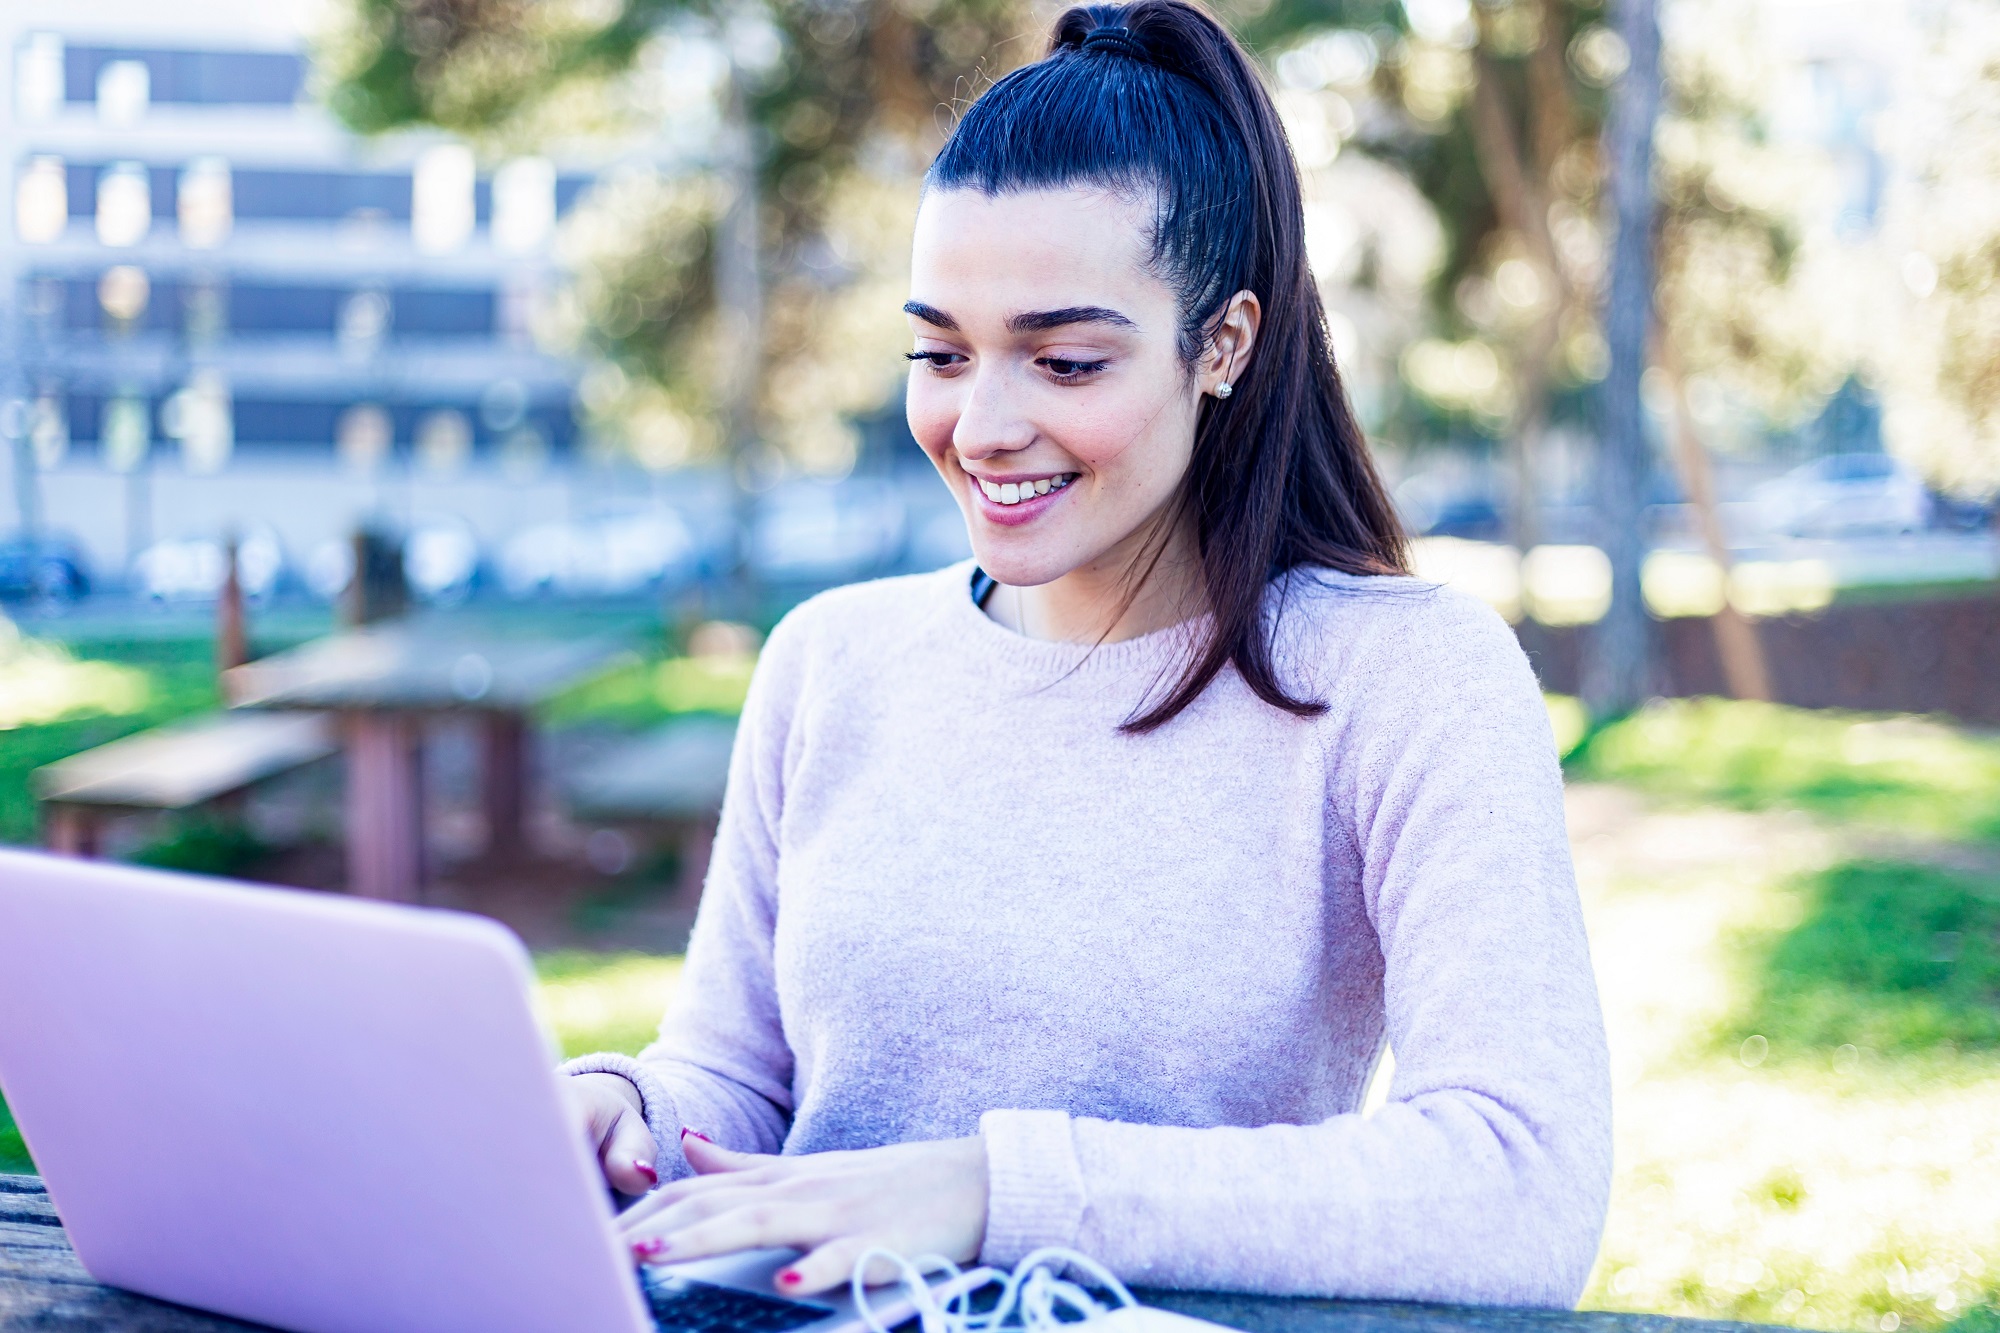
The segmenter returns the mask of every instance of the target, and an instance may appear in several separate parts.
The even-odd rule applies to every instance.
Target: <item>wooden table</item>
[[[528,715],[532,709],[598,670],[622,645],[615,639],[554,640],[490,633],[418,619],[345,631],[233,669],[224,675],[224,693],[232,707],[324,711],[340,717],[347,754],[346,827],[350,890],[365,897],[416,901],[423,881],[423,819],[420,747],[423,722],[432,716],[459,714],[477,717],[484,737],[483,800],[490,850],[502,854],[521,851],[527,789]]]
[[[43,816],[45,842],[51,850],[78,856],[97,856],[100,824],[107,816],[136,811],[178,811],[234,798],[255,783],[327,757],[338,749],[333,727],[319,714],[217,713],[165,725],[58,760],[35,771],[32,782]]]
[[[47,1197],[34,1177],[0,1176],[0,1333],[81,1329],[126,1333],[221,1333],[253,1326],[168,1305],[99,1285],[87,1274],[68,1245]],[[1535,1310],[1487,1309],[1378,1302],[1357,1302],[1139,1290],[1141,1300],[1252,1333],[1745,1333],[1763,1326],[1643,1315]]]

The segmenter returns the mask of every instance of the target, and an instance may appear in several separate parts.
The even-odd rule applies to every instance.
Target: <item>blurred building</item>
[[[46,471],[88,463],[106,473],[140,475],[171,454],[178,474],[218,474],[260,457],[321,458],[351,474],[394,463],[438,478],[493,461],[526,473],[573,445],[576,365],[537,350],[528,325],[550,278],[554,224],[591,179],[538,157],[481,165],[466,147],[436,135],[366,141],[347,132],[310,98],[306,8],[296,3],[193,0],[166,8],[117,0],[82,5],[13,0],[0,8],[0,145],[0,402],[19,465]]]

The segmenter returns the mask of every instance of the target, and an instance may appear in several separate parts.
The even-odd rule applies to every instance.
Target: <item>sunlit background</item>
[[[968,554],[961,520],[901,421],[907,244],[922,171],[965,99],[1038,52],[1054,8],[1015,0],[93,0],[11,0],[0,29],[0,841],[61,842],[82,809],[103,855],[334,891],[358,886],[342,756],[266,749],[254,778],[189,800],[90,804],[81,775],[181,765],[250,712],[235,664],[317,644],[451,638],[448,697],[411,734],[425,812],[414,853],[422,900],[496,914],[538,950],[548,1019],[570,1050],[640,1047],[676,983],[725,745],[764,631],[799,598],[841,581],[938,567]],[[1261,57],[1305,176],[1308,246],[1338,362],[1429,577],[1472,590],[1515,626],[1546,687],[1614,1049],[1619,1182],[1588,1305],[1856,1330],[2000,1327],[2000,738],[2000,7],[1989,0],[1661,0],[1648,345],[1611,346],[1608,118],[1636,63],[1618,12],[1594,0],[1232,0],[1219,10]],[[611,645],[528,703],[522,839],[502,852],[490,798],[497,733],[481,731],[503,657],[472,642]],[[1609,494],[1604,384],[1617,356],[1641,357],[1637,499]],[[1624,559],[1646,613],[1635,685],[1606,690],[1599,670]],[[0,1171],[30,1166],[0,1106]]]

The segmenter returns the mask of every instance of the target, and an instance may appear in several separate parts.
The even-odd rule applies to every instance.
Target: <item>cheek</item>
[[[910,375],[906,393],[906,420],[912,435],[934,463],[940,464],[950,445],[959,414],[956,397],[948,383],[918,370]]]
[[[1156,398],[1116,406],[1106,411],[1077,412],[1067,424],[1062,439],[1065,449],[1105,485],[1121,489],[1153,489],[1176,482],[1187,467],[1192,452],[1193,418],[1171,397],[1163,403]]]

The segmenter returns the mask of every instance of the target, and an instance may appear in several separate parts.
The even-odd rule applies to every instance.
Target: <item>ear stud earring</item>
[[[1229,382],[1225,381],[1218,384],[1213,392],[1218,399],[1226,399],[1230,397],[1233,392],[1233,387]]]

